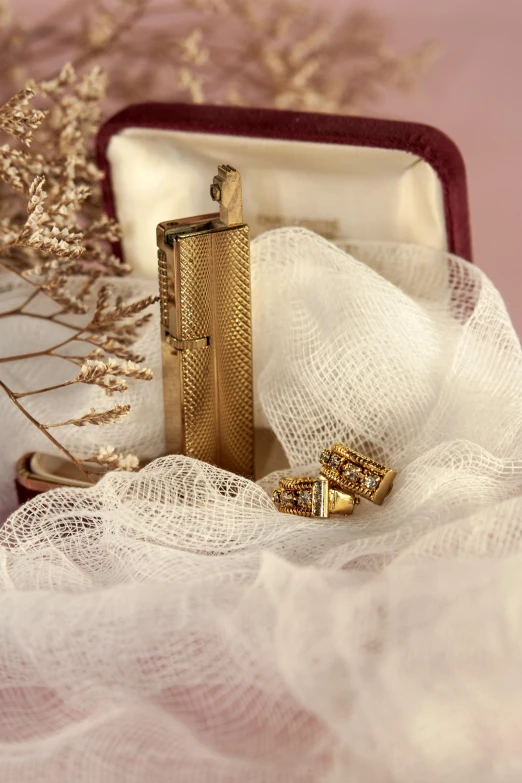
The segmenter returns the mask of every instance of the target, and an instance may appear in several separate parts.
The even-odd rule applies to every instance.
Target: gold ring
[[[380,506],[391,490],[396,476],[396,472],[384,465],[368,458],[341,444],[337,443],[330,449],[325,449],[320,456],[321,468],[321,474],[344,490],[366,498],[376,504]]]
[[[288,477],[280,479],[279,488],[274,490],[273,497],[274,502],[282,513],[325,519],[332,515],[348,515],[352,513],[355,506],[360,500],[352,494],[343,491],[336,487],[331,487],[327,478],[320,476],[316,479],[308,477]]]

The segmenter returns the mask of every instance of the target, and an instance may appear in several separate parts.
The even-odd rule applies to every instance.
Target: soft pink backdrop
[[[456,141],[462,152],[467,166],[475,260],[500,289],[519,334],[522,335],[522,308],[520,304],[520,292],[522,288],[522,177],[521,154],[522,132],[522,0],[439,0],[429,3],[424,0],[374,0],[366,5],[385,14],[393,21],[394,39],[398,44],[410,45],[423,38],[435,38],[441,45],[440,56],[423,82],[421,93],[412,97],[393,96],[384,101],[383,110],[402,118],[422,121],[438,126]]]
[[[518,303],[522,280],[522,217],[520,213],[522,194],[520,147],[522,136],[521,84],[522,78],[522,0],[371,0],[355,3],[345,0],[320,0],[337,10],[357,6],[375,10],[390,20],[392,42],[402,47],[414,47],[424,40],[435,40],[440,43],[441,52],[429,75],[424,78],[420,91],[414,96],[389,95],[378,109],[383,115],[426,122],[438,126],[454,139],[462,150],[468,169],[475,261],[493,280],[503,295],[519,334],[522,334],[522,309]],[[62,0],[12,0],[17,12],[26,12],[29,19],[61,4]]]

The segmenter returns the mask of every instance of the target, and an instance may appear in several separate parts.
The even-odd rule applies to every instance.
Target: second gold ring
[[[348,515],[352,513],[359,499],[352,494],[343,491],[337,487],[333,487],[323,475],[315,479],[307,477],[288,477],[280,480],[278,489],[274,490],[273,499],[279,510],[284,513],[308,517],[327,518],[332,515]]]

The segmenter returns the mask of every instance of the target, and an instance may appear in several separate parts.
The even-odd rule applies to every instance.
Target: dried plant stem
[[[3,318],[16,315],[30,315],[30,313],[22,313],[23,309],[34,299],[37,297],[40,292],[38,289],[35,289],[26,299],[23,303],[16,308],[12,310],[8,311],[0,312],[0,318]]]
[[[40,430],[49,440],[56,447],[70,460],[74,463],[79,470],[85,475],[90,482],[94,482],[93,474],[89,473],[75,457],[57,440],[48,432],[47,427],[39,422],[24,408],[18,400],[16,395],[1,379],[0,382],[0,386],[5,392],[9,398],[30,422]]]
[[[66,420],[66,421],[42,425],[45,429],[49,428],[60,427],[74,424],[76,420],[75,419]]]
[[[37,294],[41,287],[36,283],[25,276],[22,271],[18,269],[13,265],[6,264],[0,261],[0,268],[7,272],[12,273],[16,275],[25,282],[30,285],[37,289]],[[1,252],[3,253],[12,247],[12,245],[8,245],[1,248]]]
[[[82,365],[85,357],[81,356],[68,356],[63,354],[55,353],[50,354],[55,357],[72,363],[78,366]]]
[[[72,379],[67,381],[57,384],[43,388],[31,391],[25,392],[13,392],[14,396],[18,399],[24,397],[43,393],[55,390],[69,386],[81,382],[76,379]]]
[[[63,311],[58,312],[53,315],[45,315],[40,313],[30,312],[22,312],[14,313],[16,315],[39,319],[44,320],[47,322],[51,321],[56,324],[63,327],[73,330],[77,330],[79,326],[76,326],[61,320],[58,320],[55,316],[59,315]],[[89,329],[88,325],[82,330],[85,331]]]
[[[53,351],[62,347],[79,338],[79,336],[86,331],[87,327],[86,327],[76,332],[75,335],[73,335],[65,340],[49,348],[30,353],[16,355],[0,358],[0,363],[4,363],[17,361],[48,355],[53,355]]]

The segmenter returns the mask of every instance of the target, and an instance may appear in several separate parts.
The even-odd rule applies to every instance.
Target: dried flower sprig
[[[113,446],[108,445],[100,449],[97,455],[91,457],[89,461],[102,465],[107,466],[112,470],[121,471],[136,471],[139,467],[139,461],[135,455],[129,454],[125,455],[121,453],[118,454]]]
[[[95,359],[88,359],[82,366],[78,376],[68,383],[75,383],[79,382],[89,384],[94,384],[103,388],[107,396],[111,396],[115,392],[122,392],[126,391],[128,387],[126,381],[122,379],[122,376],[143,380],[150,380],[154,377],[151,369],[141,367],[140,365],[130,361],[126,361],[121,364],[110,358],[105,362]]]
[[[88,425],[102,425],[115,423],[130,413],[131,406],[127,404],[117,405],[110,409],[102,411],[98,411],[91,409],[85,414],[79,417],[61,422],[42,425],[47,429],[62,426],[71,425],[82,427]]]
[[[113,106],[146,100],[171,100],[265,106],[356,114],[376,103],[383,92],[390,89],[409,91],[433,58],[434,46],[426,44],[405,55],[396,54],[388,43],[386,26],[374,13],[356,8],[334,14],[315,4],[284,0],[268,0],[254,5],[251,0],[185,0],[158,4],[148,0],[92,0],[87,7],[78,0],[67,0],[55,14],[35,25],[5,15],[0,37],[0,69],[4,82],[18,89],[26,77],[20,66],[20,49],[26,66],[44,77],[57,53],[79,66],[102,62],[110,76],[110,98]]]
[[[25,88],[12,97],[3,108],[3,110],[0,114],[0,128],[9,134],[18,139],[24,144],[29,146],[33,137],[33,130],[37,130],[46,113],[32,107],[30,103],[31,99],[34,98],[34,90],[30,88]]]
[[[43,356],[56,357],[77,367],[75,376],[63,382],[28,391],[14,391],[2,378],[0,387],[21,412],[91,480],[94,476],[80,459],[72,454],[50,431],[68,425],[79,427],[112,424],[129,415],[130,405],[120,404],[106,410],[92,410],[64,421],[43,423],[36,420],[25,407],[25,398],[81,383],[98,386],[107,396],[128,391],[128,380],[152,380],[152,371],[138,364],[143,360],[130,349],[151,316],[143,313],[158,297],[148,296],[134,302],[124,302],[103,279],[113,274],[126,274],[130,270],[110,253],[107,243],[119,237],[118,224],[102,215],[99,188],[100,175],[93,163],[89,142],[101,119],[99,104],[104,95],[105,77],[98,67],[78,78],[71,66],[66,66],[56,78],[39,84],[34,82],[0,109],[0,128],[24,145],[32,144],[30,152],[5,144],[0,149],[0,269],[17,276],[27,288],[27,296],[19,306],[0,314],[0,318],[24,317],[51,322],[67,332],[63,339],[44,349],[0,358],[0,364],[23,361]],[[135,469],[138,463],[136,456],[103,452],[90,459],[108,469]],[[48,112],[31,108],[30,100],[36,95],[53,106]],[[62,349],[75,343],[91,350],[84,355],[67,355]],[[72,323],[67,316],[84,316],[83,324]],[[52,306],[41,307],[45,301]]]

